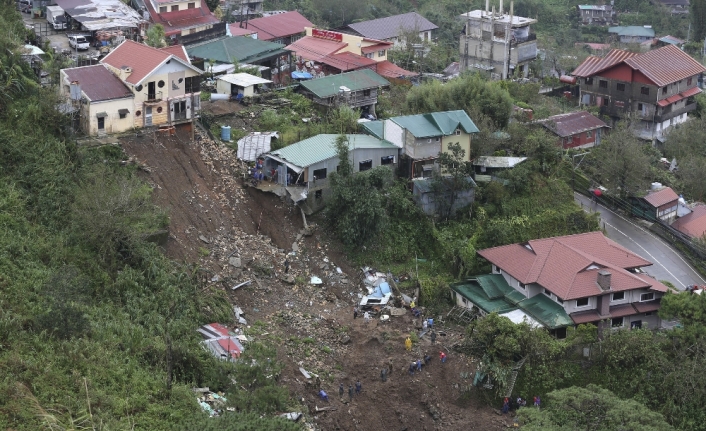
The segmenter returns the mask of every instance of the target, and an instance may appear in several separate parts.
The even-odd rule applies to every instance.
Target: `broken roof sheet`
[[[484,166],[488,168],[512,168],[517,165],[527,160],[527,157],[517,157],[495,156],[479,156],[473,163],[473,165],[478,166]]]
[[[70,16],[88,30],[92,31],[104,29],[121,28],[137,28],[139,25],[147,23],[138,12],[119,0],[55,0],[55,3],[59,6]]]
[[[223,75],[218,77],[218,79],[229,83],[244,87],[248,87],[254,85],[272,83],[272,81],[253,75],[246,73],[232,73]]]
[[[236,336],[231,334],[227,328],[220,324],[216,323],[211,324],[204,325],[196,330],[205,338],[202,342],[215,357],[231,361],[237,359],[245,349]]]
[[[250,161],[254,161],[261,155],[270,151],[271,149],[271,140],[279,138],[278,132],[253,132],[238,140],[237,145],[237,157],[242,160]]]

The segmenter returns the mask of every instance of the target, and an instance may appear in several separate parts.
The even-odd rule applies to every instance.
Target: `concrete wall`
[[[396,123],[388,119],[389,120],[383,120],[383,125],[384,133],[383,138],[393,144],[399,148],[403,148],[404,146],[405,132],[403,128]]]
[[[132,98],[124,98],[100,102],[90,102],[82,106],[82,114],[81,125],[84,132],[90,135],[96,135],[100,133],[104,133],[108,134],[124,132],[133,128],[133,119],[134,111]],[[108,114],[104,119],[104,130],[98,130],[98,119],[97,114],[104,112]],[[120,118],[119,109],[128,109],[129,111],[123,119]]]
[[[177,0],[172,2],[159,4],[153,1],[151,2],[153,7],[158,13],[163,13],[160,10],[160,6],[167,6],[167,13],[172,12],[172,7],[176,6],[178,9],[180,11],[188,9],[189,3],[194,3],[195,8],[201,8],[201,0],[189,0],[185,1],[181,0]]]

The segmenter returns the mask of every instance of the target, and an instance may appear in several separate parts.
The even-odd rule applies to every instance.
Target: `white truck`
[[[88,50],[90,45],[88,41],[85,36],[77,35],[69,35],[68,38],[70,47],[77,50]]]
[[[55,30],[62,30],[66,29],[66,21],[63,9],[59,6],[46,6],[46,18],[49,24],[51,24]]]

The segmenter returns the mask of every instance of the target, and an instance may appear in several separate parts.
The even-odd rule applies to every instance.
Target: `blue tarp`
[[[292,71],[291,76],[293,79],[312,79],[313,77],[310,73],[306,72],[293,72]]]
[[[387,294],[391,294],[391,290],[389,284],[386,282],[384,282],[379,285],[378,285],[370,296],[380,298],[384,297]]]

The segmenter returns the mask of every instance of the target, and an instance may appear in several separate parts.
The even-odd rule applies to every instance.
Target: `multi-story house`
[[[472,135],[480,131],[464,110],[442,112],[394,117],[388,119],[363,123],[364,130],[368,133],[392,143],[402,150],[399,166],[399,176],[410,179],[431,177],[439,154],[443,152],[449,152],[449,144],[459,144],[464,151],[466,159],[470,161]]]
[[[577,78],[580,88],[580,105],[585,106],[599,106],[602,114],[618,119],[633,114],[640,123],[634,130],[639,137],[650,140],[663,138],[664,133],[669,127],[686,121],[688,113],[696,108],[695,95],[702,91],[697,85],[698,77],[706,68],[676,46],[669,45],[655,50],[643,53],[636,53],[617,49],[612,50],[604,57],[590,56],[571,73]]]
[[[217,37],[226,35],[226,23],[219,20],[208,8],[204,0],[144,0],[144,4],[148,11],[153,23],[160,24],[164,27],[166,37],[173,44],[188,44]]]
[[[668,289],[665,285],[646,274],[640,269],[653,264],[605,237],[600,231],[581,234],[534,240],[481,250],[477,253],[492,265],[492,274],[474,277],[452,285],[452,294],[457,305],[475,310],[481,314],[492,313],[519,315],[531,324],[544,326],[558,337],[564,337],[568,327],[586,323],[596,324],[601,331],[610,328],[660,328],[661,321],[657,314],[661,299]]]
[[[200,106],[200,85],[202,71],[192,65],[182,45],[159,49],[132,41],[126,40],[100,61],[127,86],[134,95],[134,127],[143,127],[157,125],[172,125],[189,122],[198,117]]]
[[[407,13],[377,19],[348,24],[342,31],[351,32],[362,37],[391,42],[396,46],[405,46],[407,42],[414,43],[433,42],[434,33],[439,27],[416,12],[409,12]]]
[[[488,10],[488,4],[486,0],[486,10],[476,10],[463,14],[460,18],[466,23],[463,31],[460,36],[460,63],[463,71],[484,70],[501,79],[506,79],[513,76],[522,77],[528,77],[529,64],[537,58],[537,47],[536,34],[532,33],[530,28],[537,20],[513,15],[512,3],[509,15],[504,13],[502,0],[500,1],[500,13]]]
[[[612,5],[587,5],[583,4],[577,6],[580,16],[582,25],[605,25],[616,21],[616,13]]]
[[[390,83],[380,75],[369,69],[362,69],[350,72],[332,75],[316,79],[301,82],[299,91],[318,105],[335,108],[342,105],[361,110],[365,114],[376,115],[375,109],[378,99],[379,90],[384,87],[389,87]]]

